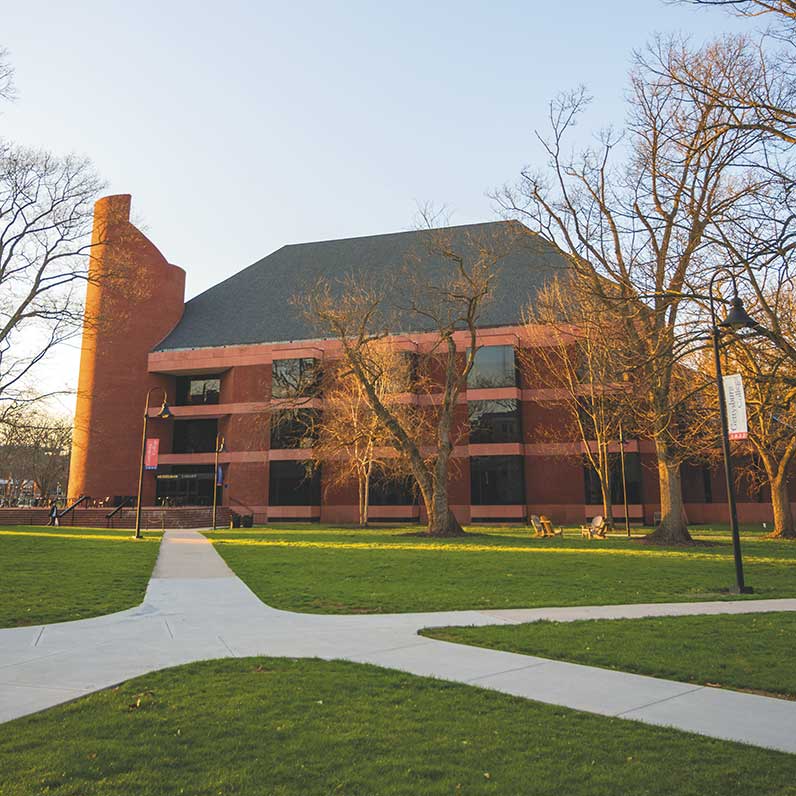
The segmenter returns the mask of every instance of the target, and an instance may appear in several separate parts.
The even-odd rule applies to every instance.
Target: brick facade
[[[338,344],[328,340],[153,351],[157,344],[181,318],[183,303],[184,272],[166,261],[155,247],[129,223],[130,196],[104,198],[97,205],[95,238],[110,228],[109,242],[92,259],[92,269],[128,272],[133,262],[136,290],[100,281],[89,286],[87,309],[113,321],[90,329],[84,335],[69,494],[97,497],[133,495],[136,491],[143,404],[148,388],[159,385],[168,393],[173,419],[150,419],[148,435],[160,438],[160,468],[209,468],[215,461],[212,449],[190,453],[173,451],[174,425],[189,420],[212,420],[226,444],[218,459],[225,475],[220,504],[240,513],[253,513],[259,521],[301,519],[337,523],[357,521],[356,486],[323,491],[318,506],[273,505],[269,497],[269,470],[273,463],[306,459],[307,450],[270,449],[271,366],[275,360],[308,357],[328,362],[340,357]],[[549,428],[561,420],[547,400],[550,390],[542,390],[529,373],[521,372],[518,387],[469,389],[461,395],[456,424],[467,424],[467,400],[517,399],[520,406],[522,437],[517,443],[475,445],[463,440],[455,449],[450,488],[452,508],[460,520],[520,521],[530,513],[544,513],[563,523],[579,522],[601,511],[601,507],[587,504],[578,445],[570,445],[568,458],[561,455],[562,446],[549,444]],[[524,472],[525,503],[491,506],[472,506],[470,460],[474,456],[522,456]],[[687,514],[692,522],[727,522],[722,478],[719,472],[709,474],[711,501],[706,501],[702,470],[691,472],[686,481]],[[642,478],[640,501],[630,506],[631,519],[651,522],[659,501],[654,452],[648,442],[631,440],[625,450],[640,455]],[[178,378],[203,375],[221,378],[218,404],[176,405]],[[543,330],[535,329],[532,339],[521,325],[480,330],[479,346],[533,347],[546,344]],[[738,511],[742,522],[763,522],[772,517],[769,503],[741,494]],[[383,519],[423,521],[421,506],[372,506],[370,515]],[[421,355],[433,346],[433,335],[417,334],[398,342]],[[155,503],[156,473],[144,474],[144,504]],[[457,343],[464,352],[468,341],[463,333]],[[616,516],[623,516],[623,506],[617,506]]]

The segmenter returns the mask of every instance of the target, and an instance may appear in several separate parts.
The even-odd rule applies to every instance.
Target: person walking
[[[59,525],[58,509],[57,505],[55,501],[51,503],[50,509],[48,527],[53,526],[58,527]]]

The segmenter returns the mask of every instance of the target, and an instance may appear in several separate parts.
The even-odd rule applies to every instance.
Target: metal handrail
[[[76,501],[71,505],[60,512],[56,514],[59,521],[68,513],[71,512],[82,503],[90,499],[90,496],[86,495],[83,495]]]
[[[128,496],[122,503],[106,515],[106,527],[110,527],[111,522],[113,517],[130,504],[134,498],[134,496]]]

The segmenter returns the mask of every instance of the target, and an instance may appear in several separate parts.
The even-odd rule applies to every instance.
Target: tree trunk
[[[368,527],[369,517],[369,492],[371,469],[370,463],[366,469],[364,480],[364,485],[363,508],[362,515],[363,523],[362,521],[363,527]]]
[[[777,538],[796,539],[796,531],[788,491],[788,482],[786,474],[782,474],[773,479],[770,479],[771,497],[774,519],[774,527],[771,537]]]
[[[436,484],[431,501],[431,505],[426,505],[428,513],[428,535],[438,537],[452,537],[464,535],[464,530],[449,508],[447,484],[441,486]]]
[[[357,475],[358,487],[358,503],[359,525],[360,527],[364,527],[365,522],[364,509],[364,491],[362,470],[358,469]]]
[[[680,465],[670,460],[663,446],[657,443],[659,482],[661,502],[661,521],[659,526],[644,538],[650,541],[665,544],[687,544],[693,541],[688,531],[684,516]]]
[[[604,516],[605,521],[608,528],[613,529],[614,523],[612,499],[611,495],[612,491],[611,476],[608,456],[607,455],[607,445],[605,454],[601,459],[601,465],[600,482],[602,497]]]
[[[466,535],[461,525],[450,510],[446,509],[444,512],[440,512],[439,516],[429,516],[428,531],[428,535],[436,537],[454,537]]]

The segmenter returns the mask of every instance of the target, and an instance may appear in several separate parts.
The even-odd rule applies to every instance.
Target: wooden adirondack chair
[[[563,539],[563,528],[555,528],[551,520],[544,515],[539,518],[544,532],[544,536],[548,537],[561,536]]]
[[[538,515],[529,515],[529,523],[534,530],[533,537],[540,537],[545,536],[544,528],[541,519]]]
[[[592,520],[590,524],[581,526],[581,535],[590,539],[596,538],[605,540],[607,531],[607,525],[603,515],[597,515]]]

